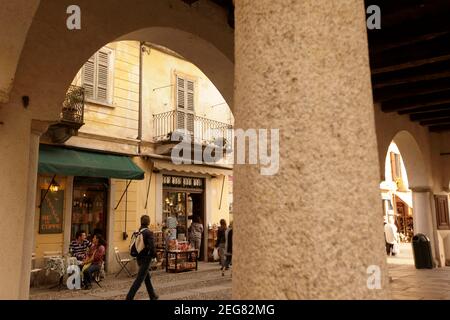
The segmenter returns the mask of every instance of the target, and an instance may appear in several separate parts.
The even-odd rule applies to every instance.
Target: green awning
[[[136,180],[140,180],[144,179],[144,171],[139,168],[129,157],[125,156],[114,155],[68,149],[58,147],[54,147],[46,145],[40,145],[39,156],[39,161],[38,172],[41,174],[55,174],[69,176],[80,176],[104,178],[110,178]]]

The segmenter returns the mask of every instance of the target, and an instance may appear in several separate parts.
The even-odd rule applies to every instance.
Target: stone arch
[[[429,171],[426,165],[423,153],[413,135],[409,131],[403,130],[395,134],[391,141],[393,141],[397,146],[402,156],[406,170],[410,189],[429,189],[431,185]],[[386,147],[384,155],[388,154]],[[382,164],[383,170],[383,176],[384,174],[384,163]]]
[[[401,130],[395,134],[392,140],[397,146],[403,159],[404,164],[407,174],[409,187],[412,191],[413,219],[413,229],[415,234],[422,233],[426,235],[430,238],[433,258],[439,257],[439,255],[437,235],[433,226],[433,207],[431,202],[432,196],[432,184],[430,168],[427,164],[425,156],[416,139],[408,130]],[[387,155],[387,147],[384,154]]]
[[[228,26],[226,11],[211,1],[203,0],[191,7],[179,0],[173,1],[162,0],[129,2],[112,0],[107,7],[101,2],[85,0],[78,1],[81,11],[82,30],[68,30],[66,26],[66,8],[72,3],[66,0],[41,2],[30,28],[20,59],[11,96],[11,103],[19,103],[23,95],[30,96],[31,117],[40,120],[50,120],[57,119],[66,89],[81,66],[94,52],[107,43],[117,40],[140,40],[152,42],[165,46],[177,52],[198,66],[216,86],[231,108],[233,104],[234,57],[234,31]]]

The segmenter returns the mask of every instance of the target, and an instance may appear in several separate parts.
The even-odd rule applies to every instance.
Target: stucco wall
[[[85,124],[80,130],[80,132],[101,135],[126,139],[136,139],[138,134],[139,100],[139,43],[132,41],[121,41],[108,44],[104,47],[111,50],[110,64],[111,68],[109,75],[110,77],[110,105],[87,100],[85,104]],[[81,72],[80,70],[74,80],[75,85],[82,85]]]
[[[160,51],[152,47],[147,47],[146,51],[143,55],[143,140],[151,141],[154,133],[153,120],[153,115],[169,111],[176,110],[176,74],[191,79],[195,82],[194,98],[195,114],[198,116],[230,124],[234,122],[231,111],[221,94],[215,86],[199,68],[190,62]]]
[[[16,69],[25,40],[34,15],[39,5],[40,0],[18,0],[14,1],[6,1],[2,3],[2,9],[0,12],[0,30],[7,30],[7,32],[0,33],[0,70],[3,70],[0,74],[0,103],[8,102],[10,90],[12,89],[15,76]]]

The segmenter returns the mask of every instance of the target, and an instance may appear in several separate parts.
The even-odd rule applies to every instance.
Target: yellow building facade
[[[230,222],[230,200],[232,167],[222,160],[214,164],[173,164],[169,153],[176,144],[168,138],[176,129],[188,129],[195,143],[202,148],[220,138],[229,137],[234,120],[228,105],[209,79],[194,65],[175,53],[161,47],[134,41],[121,41],[106,45],[94,54],[74,77],[73,88],[84,88],[84,104],[83,125],[77,130],[77,134],[60,128],[48,131],[41,139],[37,197],[34,225],[33,246],[37,264],[44,263],[44,256],[51,254],[68,254],[69,245],[78,230],[103,234],[107,243],[106,270],[113,273],[119,268],[115,255],[115,247],[124,255],[128,252],[131,235],[139,226],[139,220],[142,213],[151,216],[151,228],[156,231],[162,230],[166,224],[167,217],[173,214],[178,216],[177,239],[188,240],[188,229],[193,215],[201,215],[205,229],[201,258],[207,261],[209,228],[219,224],[220,218]],[[138,178],[126,174],[120,178],[121,173],[111,168],[110,173],[96,173],[95,168],[71,175],[63,167],[59,173],[58,165],[44,163],[45,156],[52,161],[52,154],[58,155],[62,150],[73,154],[72,161],[83,161],[90,158],[101,169],[108,169],[109,161],[120,161],[132,169],[143,172]],[[219,129],[218,133],[210,133],[211,129]],[[164,123],[160,121],[162,115],[166,115]],[[51,168],[51,174],[43,168]]]

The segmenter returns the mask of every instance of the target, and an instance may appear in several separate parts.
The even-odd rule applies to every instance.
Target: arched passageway
[[[393,190],[395,201],[393,201],[393,208],[391,213],[394,217],[401,236],[401,240],[410,241],[411,236],[405,233],[413,232],[414,234],[421,233],[426,235],[431,239],[433,256],[436,256],[435,248],[436,242],[436,236],[433,225],[432,202],[431,176],[423,153],[413,135],[406,130],[402,130],[393,137],[392,142],[395,147],[390,146],[384,155],[387,155],[386,160],[383,164],[385,175],[385,182],[388,180],[395,185]],[[411,209],[413,225],[409,225],[408,219]],[[399,153],[397,158],[397,152],[392,152],[395,148]],[[405,171],[402,175],[401,171],[403,167]]]
[[[377,185],[379,178],[367,42],[364,3],[341,3],[330,6],[328,2],[302,1],[292,2],[288,10],[282,2],[268,1],[236,1],[236,51],[233,31],[228,27],[226,13],[207,0],[199,1],[191,8],[181,1],[160,0],[128,2],[112,0],[106,8],[103,3],[84,0],[78,2],[82,10],[82,30],[67,31],[65,11],[70,1],[42,1],[32,24],[20,59],[10,103],[2,106],[0,117],[2,122],[0,148],[7,151],[1,158],[3,165],[0,169],[3,211],[14,214],[5,214],[0,231],[0,242],[13,244],[8,247],[1,247],[0,255],[10,257],[0,268],[3,286],[12,288],[9,292],[1,292],[1,297],[14,298],[27,296],[30,246],[28,237],[35,201],[36,168],[39,137],[50,121],[56,119],[65,91],[73,76],[87,58],[104,44],[139,30],[180,30],[176,34],[169,32],[166,36],[192,43],[192,48],[177,51],[198,65],[215,84],[227,101],[231,101],[233,77],[229,70],[228,86],[220,82],[220,72],[195,60],[202,48],[210,48],[206,62],[216,58],[220,67],[231,67],[236,52],[236,84],[234,113],[237,126],[245,128],[267,128],[280,129],[279,172],[269,177],[260,174],[261,160],[258,166],[238,166],[235,177],[235,240],[233,297],[252,299],[294,299],[385,298],[389,293],[386,272],[379,275],[374,287],[368,283],[368,270],[385,270],[379,200]],[[339,241],[344,230],[348,241]],[[331,24],[322,24],[328,17],[333,17]],[[22,103],[22,96],[28,96],[30,103]],[[358,243],[354,248],[349,249],[348,243]],[[164,43],[174,49],[175,44]]]
[[[118,39],[149,41],[171,48],[197,65],[218,88],[229,105],[233,105],[234,53],[234,33],[228,24],[226,10],[210,1],[202,0],[192,7],[181,1],[168,1],[164,0],[127,2],[115,0],[109,2],[107,7],[99,1],[77,1],[81,11],[81,30],[69,30],[66,25],[67,7],[73,3],[69,1],[41,1],[29,28],[19,61],[9,101],[1,106],[0,112],[2,136],[0,147],[8,152],[2,153],[2,166],[0,170],[3,185],[0,200],[3,204],[2,212],[15,213],[4,215],[0,240],[14,245],[0,248],[0,255],[12,257],[0,266],[0,273],[9,275],[2,281],[4,286],[14,288],[8,292],[0,292],[5,297],[28,297],[29,274],[31,255],[31,240],[29,236],[33,231],[33,214],[35,203],[38,148],[40,136],[52,122],[58,119],[65,93],[74,76],[86,60],[103,45]],[[23,97],[27,97],[28,103],[24,103]]]

